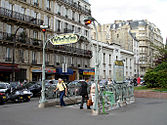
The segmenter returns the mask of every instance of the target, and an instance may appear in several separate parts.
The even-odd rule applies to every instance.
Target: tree
[[[157,52],[155,59],[156,57],[155,62],[156,65],[163,63],[161,62],[167,62],[167,42],[166,45],[162,47],[160,47],[153,45],[155,49],[156,49],[158,53]]]
[[[154,88],[167,88],[167,62],[162,62],[162,63],[157,65],[154,69],[149,69],[146,73],[144,77],[145,82],[147,85],[147,87]]]

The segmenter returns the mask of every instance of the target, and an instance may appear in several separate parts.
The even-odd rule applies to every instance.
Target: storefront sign
[[[78,41],[79,37],[75,34],[60,34],[62,35],[57,35],[50,39],[50,42],[54,45],[61,45],[75,43]]]
[[[46,68],[45,71],[47,73],[56,73],[56,69],[52,69]],[[41,68],[37,68],[39,69],[35,68],[31,70],[33,71],[31,72],[38,73],[42,73],[42,72]]]
[[[83,75],[95,75],[95,72],[83,72]]]

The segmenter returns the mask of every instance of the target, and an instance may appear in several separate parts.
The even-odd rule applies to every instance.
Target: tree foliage
[[[167,62],[167,45],[163,46],[165,47],[160,47],[153,45],[154,49],[155,48],[158,53],[157,52],[155,59],[156,57],[155,64],[157,65],[162,63],[163,62]]]
[[[148,70],[145,75],[144,78],[145,81],[147,85],[147,87],[154,88],[167,88],[167,62],[162,62],[161,64],[157,65],[158,66],[153,69]]]

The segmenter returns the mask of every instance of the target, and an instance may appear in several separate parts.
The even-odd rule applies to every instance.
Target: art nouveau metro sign
[[[57,35],[51,38],[50,41],[53,45],[63,45],[67,44],[76,43],[79,39],[78,35],[76,34],[71,34],[73,33],[69,34],[65,34]]]

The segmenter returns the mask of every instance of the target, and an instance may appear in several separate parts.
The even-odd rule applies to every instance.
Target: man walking
[[[60,94],[60,106],[65,106],[65,103],[63,99],[64,95],[67,95],[67,88],[65,84],[61,78],[58,79],[57,88],[53,91],[55,91],[59,90]]]
[[[86,104],[88,99],[89,99],[87,90],[88,84],[87,85],[88,80],[88,78],[85,83],[85,81],[81,81],[80,95],[82,96],[81,102],[80,109],[83,109],[83,105],[86,100]],[[87,109],[90,109],[90,106],[87,105]]]

